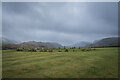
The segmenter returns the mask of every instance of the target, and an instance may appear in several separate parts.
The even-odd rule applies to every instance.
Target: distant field
[[[118,76],[118,48],[96,48],[96,50],[90,51],[81,51],[80,49],[76,49],[76,51],[75,52],[71,52],[73,51],[69,49],[69,52],[58,52],[58,50],[57,49],[52,52],[18,52],[14,50],[3,50],[2,56],[3,62],[3,72],[2,74],[3,78],[117,78]]]

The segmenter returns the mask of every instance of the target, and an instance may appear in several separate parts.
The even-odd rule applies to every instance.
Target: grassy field
[[[76,50],[74,53],[73,51],[69,49],[69,52],[58,52],[58,50],[57,49],[52,52],[18,52],[14,50],[3,50],[2,56],[3,62],[3,72],[2,74],[3,78],[117,78],[118,76],[118,48],[96,48],[96,50],[88,51],[81,51],[80,49],[76,49]]]

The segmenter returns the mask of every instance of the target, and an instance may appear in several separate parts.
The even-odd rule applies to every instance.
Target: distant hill
[[[29,41],[30,42],[25,42],[18,44],[14,44],[10,42],[11,43],[4,43],[2,44],[2,48],[3,50],[8,49],[14,49],[21,48],[28,49],[33,48],[37,48],[41,49],[42,48],[54,48],[63,47],[63,46],[57,43],[49,42],[41,42]]]
[[[20,43],[16,42],[18,41],[8,39],[6,38],[2,38],[2,49],[10,49],[25,48],[27,49],[32,48],[41,48],[39,49],[44,48],[56,48],[60,47],[62,48],[64,47],[60,44],[52,42],[41,42],[31,41]],[[74,46],[77,48],[80,46],[81,47],[109,47],[120,46],[120,44],[118,44],[118,39],[120,39],[120,37],[112,37],[110,38],[106,38],[99,40],[95,40],[93,43],[89,42],[85,42],[83,41],[72,45],[66,46],[66,47],[70,48]]]
[[[2,48],[5,49],[10,49],[23,48],[42,48],[40,47],[45,48],[45,47],[48,48],[56,48],[61,47],[63,46],[57,43],[51,42],[42,42],[30,41],[21,43],[17,41],[13,40],[3,37],[2,38]]]
[[[66,46],[69,48],[73,47],[74,46],[77,48],[79,48],[79,46],[82,47],[84,47],[91,44],[91,42],[88,42],[82,41],[78,43],[76,43],[72,45]]]
[[[56,48],[61,47],[63,46],[57,43],[49,42],[38,42],[34,41],[30,41],[28,42],[24,42],[20,44],[19,45],[20,48]]]
[[[105,38],[100,40],[96,40],[96,41],[89,45],[86,46],[88,47],[109,47],[120,46],[118,43],[118,39],[120,39],[120,37],[111,37],[109,38]]]
[[[9,38],[2,37],[2,44],[18,44],[19,42],[14,40],[8,39]]]

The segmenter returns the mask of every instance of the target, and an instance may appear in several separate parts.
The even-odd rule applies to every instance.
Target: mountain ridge
[[[2,37],[2,43],[3,41],[2,46],[2,48],[5,49],[9,49],[24,48],[28,49],[31,48],[41,48],[39,49],[44,48],[56,48],[60,47],[63,48],[63,45],[60,44],[55,42],[44,42],[30,41],[20,43],[16,43],[18,42],[14,40],[4,39]],[[74,45],[77,49],[79,46],[84,48],[85,47],[109,47],[120,46],[120,44],[118,44],[118,39],[120,39],[120,37],[107,37],[109,38],[104,38],[99,40],[95,40],[93,43],[89,42],[82,41],[78,43],[76,43],[72,45],[66,46],[68,48],[74,47]]]
[[[85,46],[88,47],[109,47],[120,46],[119,41],[120,37],[108,37],[110,38],[105,38],[98,40],[94,41],[92,44]]]

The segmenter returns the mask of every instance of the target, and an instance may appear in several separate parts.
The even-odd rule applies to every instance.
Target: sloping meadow
[[[96,48],[96,50],[88,51],[83,51],[79,49],[75,49],[75,52],[73,52],[70,48],[68,52],[58,52],[58,49],[54,49],[54,51],[52,52],[29,52],[10,50],[3,50],[2,56],[3,62],[3,70],[2,74],[3,78],[117,78],[118,76],[118,49],[117,47],[115,48]]]

